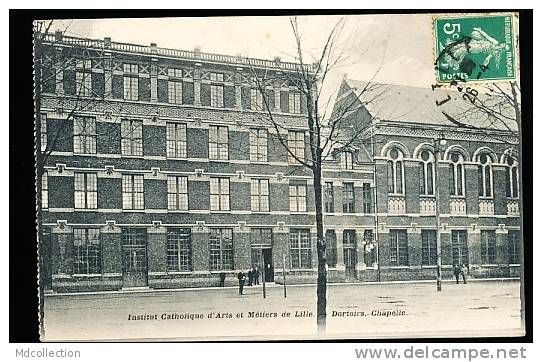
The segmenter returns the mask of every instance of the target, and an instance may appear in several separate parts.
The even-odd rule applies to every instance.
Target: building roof
[[[476,105],[482,103],[489,109],[497,110],[504,115],[497,118],[491,116],[480,107],[476,107],[465,98],[465,91],[461,92],[454,90],[439,88],[434,89],[400,85],[394,85],[345,79],[344,82],[354,91],[373,118],[374,122],[385,121],[435,125],[440,126],[452,126],[466,128],[478,128],[508,131],[517,131],[518,127],[515,118],[514,109],[505,97],[480,93],[477,97]],[[475,87],[480,90],[484,87]]]
[[[151,56],[158,56],[213,63],[228,64],[234,64],[244,66],[250,66],[259,68],[278,69],[290,71],[299,71],[299,66],[297,63],[285,62],[277,58],[271,60],[245,57],[239,54],[234,56],[221,54],[202,52],[199,48],[192,51],[159,47],[154,43],[147,45],[117,42],[112,41],[109,37],[103,39],[95,39],[67,36],[58,32],[54,34],[46,34],[44,39],[46,43],[96,49],[122,52],[126,53],[145,54]]]

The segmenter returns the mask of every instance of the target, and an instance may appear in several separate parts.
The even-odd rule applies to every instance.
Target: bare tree
[[[457,81],[453,81],[452,85],[457,87],[460,92],[464,92],[462,97],[463,103],[458,105],[464,110],[452,116],[443,111],[447,119],[458,126],[470,129],[474,129],[497,141],[510,145],[514,151],[508,156],[518,162],[518,172],[521,178],[522,172],[522,143],[519,137],[515,140],[507,136],[503,137],[496,134],[490,129],[499,129],[507,131],[507,135],[517,132],[521,136],[522,132],[521,89],[517,81],[499,84],[495,82],[483,85],[479,90]],[[525,305],[524,282],[524,244],[523,239],[519,244],[520,272],[521,323],[523,329],[525,326]],[[519,208],[523,211],[523,200],[522,196],[523,182],[519,181]],[[474,118],[477,122],[473,123]]]
[[[324,83],[330,74],[345,58],[346,51],[340,47],[340,36],[345,24],[344,19],[340,19],[329,32],[321,49],[316,56],[307,55],[303,42],[302,32],[297,18],[293,17],[289,20],[295,43],[295,51],[294,58],[295,70],[281,66],[280,59],[276,59],[276,70],[264,70],[251,66],[253,85],[259,94],[257,105],[250,107],[258,111],[255,118],[263,127],[273,130],[280,145],[286,150],[289,159],[312,172],[316,220],[316,242],[318,271],[317,278],[317,327],[320,334],[325,333],[326,323],[326,298],[327,282],[326,259],[326,245],[324,235],[322,179],[322,168],[325,161],[331,159],[335,152],[352,148],[356,143],[360,143],[360,134],[367,129],[363,123],[358,121],[359,112],[363,112],[367,100],[361,100],[361,95],[374,84],[367,82],[365,88],[340,99],[335,104],[331,115],[327,115],[332,96],[325,98],[322,92]],[[267,89],[274,81],[286,84],[301,96],[302,112],[306,120],[305,126],[308,131],[308,143],[309,155],[297,152],[293,140],[288,138],[289,126],[276,116],[270,95]]]

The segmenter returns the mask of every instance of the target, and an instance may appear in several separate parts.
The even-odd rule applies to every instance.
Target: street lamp
[[[437,261],[437,291],[442,291],[442,266],[441,243],[440,216],[440,204],[439,183],[439,179],[438,172],[441,149],[446,146],[446,140],[442,131],[437,138],[433,140],[434,147],[435,153],[435,169],[434,173],[435,177],[435,204],[436,224],[437,228],[436,237]]]

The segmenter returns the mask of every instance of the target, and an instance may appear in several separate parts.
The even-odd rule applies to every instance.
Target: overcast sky
[[[294,51],[294,39],[288,17],[276,17],[230,17],[129,19],[77,20],[56,21],[55,28],[67,29],[66,34],[77,36],[102,39],[109,36],[113,41],[126,42],[148,45],[152,42],[157,43],[159,47],[192,50],[198,45],[205,52],[234,55],[239,53],[245,56],[272,59],[278,55],[285,61],[289,60]],[[345,26],[341,34],[338,48],[343,54],[344,60],[334,71],[324,85],[324,93],[334,98],[343,75],[347,74],[349,78],[357,80],[374,80],[379,82],[427,87],[434,83],[432,18],[430,14],[410,15],[362,15],[345,17]],[[303,47],[308,54],[317,55],[330,31],[340,18],[335,16],[299,16],[303,39]]]

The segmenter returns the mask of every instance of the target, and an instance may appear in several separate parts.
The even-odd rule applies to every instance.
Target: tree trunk
[[[314,185],[315,200],[316,218],[317,238],[318,273],[317,284],[317,322],[318,334],[325,334],[326,326],[326,297],[327,281],[325,240],[324,239],[323,210],[322,208],[321,163],[321,157],[318,157],[313,167]]]

